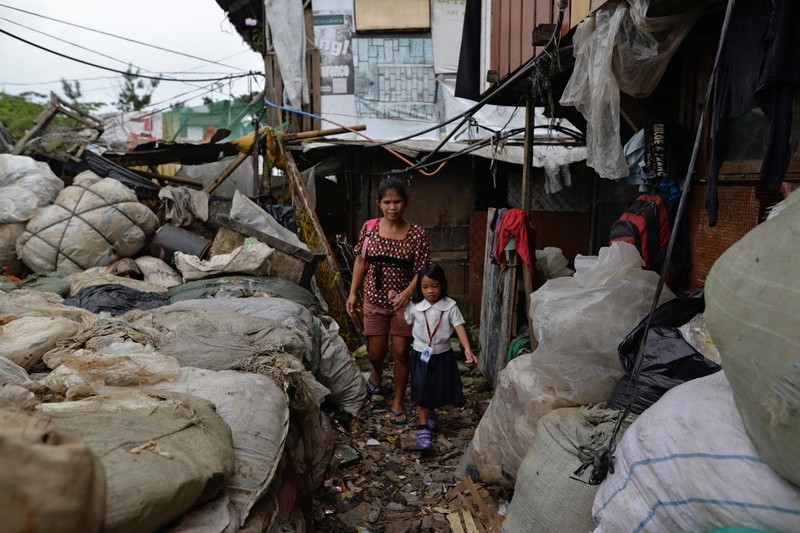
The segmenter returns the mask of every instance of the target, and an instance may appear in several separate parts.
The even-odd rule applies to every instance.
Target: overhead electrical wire
[[[0,33],[4,34],[17,40],[34,47],[66,59],[104,70],[117,73],[123,75],[129,75],[128,72],[94,63],[70,56],[24,39],[7,31],[0,28]],[[241,74],[233,74],[222,77],[208,78],[193,78],[189,79],[183,78],[176,78],[161,76],[152,76],[144,74],[137,74],[136,77],[158,81],[179,82],[185,83],[200,82],[218,81],[243,78],[252,75],[259,75],[263,76],[263,73],[255,72],[250,72]]]
[[[129,38],[119,35],[70,22],[51,17],[19,8],[0,3],[0,7],[2,7],[52,21],[103,35],[123,40],[162,51],[167,52],[197,60],[222,66],[243,72],[243,69],[222,63],[217,61],[213,61],[186,53],[170,49],[149,43]]]
[[[325,118],[318,115],[297,109],[283,106],[272,102],[264,95],[263,100],[266,105],[289,112],[310,117],[332,124],[349,131],[367,140],[376,145],[381,144],[374,139],[341,123]],[[384,145],[385,150],[405,163],[409,166],[413,166],[416,164],[398,152]],[[420,173],[426,176],[433,176],[443,169],[447,162],[442,162],[433,172],[427,172],[420,169]]]
[[[558,21],[555,25],[553,32],[543,49],[542,53],[530,59],[513,75],[489,95],[485,97],[469,110],[461,115],[463,117],[460,123],[447,135],[440,142],[438,146],[421,159],[424,162],[438,152],[469,119],[474,113],[488,103],[489,99],[508,87],[518,79],[525,75],[537,64],[541,57],[548,56],[549,49],[558,41],[559,32],[561,31],[566,4],[560,0],[558,5],[559,9]],[[455,117],[446,123],[454,121],[457,117]]]
[[[204,91],[182,101],[175,102],[172,106],[186,103],[192,100],[214,92],[218,89],[218,83],[211,83],[211,84],[200,87],[171,97],[151,104],[145,107],[149,108],[161,105],[172,101],[192,93]],[[159,109],[156,109],[141,115],[137,115],[137,118],[144,118],[165,110],[166,108]],[[125,111],[103,116],[106,120],[127,114],[129,111]]]
[[[20,27],[69,45],[117,62],[130,65],[138,70],[147,70],[131,64],[131,63],[78,44],[47,33],[6,18],[1,16],[0,19]]]

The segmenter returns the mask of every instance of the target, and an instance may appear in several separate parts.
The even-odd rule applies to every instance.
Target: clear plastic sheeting
[[[598,256],[578,256],[575,260],[576,272],[574,276],[550,280],[532,295],[530,312],[534,326],[534,332],[539,344],[534,356],[541,381],[578,405],[605,400],[623,374],[618,355],[618,345],[649,311],[658,280],[658,274],[642,269],[642,259],[634,246],[626,243],[616,243],[601,249]],[[666,287],[659,302],[661,304],[675,297]]]
[[[617,351],[618,345],[649,311],[658,280],[658,274],[643,270],[641,257],[634,246],[626,243],[615,243],[610,247],[601,248],[599,256],[578,256],[575,261],[576,272],[573,277],[558,278],[548,281],[531,296],[531,311],[538,348],[531,354],[521,355],[510,362],[500,375],[494,396],[476,431],[469,449],[461,460],[457,474],[469,474],[484,481],[513,487],[517,471],[535,436],[539,419],[554,409],[605,401],[623,374]],[[665,288],[661,302],[675,297]]]
[[[619,179],[629,176],[629,169],[624,157],[620,135],[620,90],[637,98],[648,96],[659,83],[668,64],[699,15],[697,8],[681,14],[662,17],[646,17],[651,0],[630,0],[626,2],[608,3],[578,25],[574,38],[576,62],[572,74],[559,103],[576,107],[587,120],[587,165],[595,169],[602,178]]]

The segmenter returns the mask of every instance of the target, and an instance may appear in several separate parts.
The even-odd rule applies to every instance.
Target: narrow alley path
[[[435,437],[433,450],[429,452],[416,451],[416,416],[409,400],[405,408],[410,422],[404,426],[392,425],[389,420],[390,397],[374,396],[362,414],[346,429],[335,421],[336,443],[333,464],[323,486],[313,494],[314,518],[313,530],[321,532],[335,532],[348,531],[398,533],[458,530],[452,521],[458,521],[466,532],[498,531],[502,518],[497,511],[504,509],[510,497],[504,490],[493,487],[489,489],[468,480],[456,480],[454,473],[464,450],[471,440],[480,417],[487,407],[491,392],[485,380],[474,367],[470,368],[459,363],[466,402],[462,407],[448,407],[437,410],[441,427]],[[359,357],[358,362],[364,372],[369,369],[366,357]],[[384,389],[391,388],[390,371],[384,374]]]

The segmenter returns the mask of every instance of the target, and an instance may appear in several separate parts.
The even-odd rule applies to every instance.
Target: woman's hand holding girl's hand
[[[398,292],[391,289],[388,293],[388,299],[392,304],[395,311],[404,309],[409,301],[409,297],[403,292]]]
[[[466,364],[468,364],[468,365],[477,363],[477,358],[472,351],[471,348],[467,347],[464,351],[466,360]]]

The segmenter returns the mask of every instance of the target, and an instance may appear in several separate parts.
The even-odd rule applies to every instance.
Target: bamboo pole
[[[202,180],[177,176],[169,176],[154,172],[139,170],[135,170],[133,171],[146,177],[154,179],[183,184],[202,188],[203,184]]]

